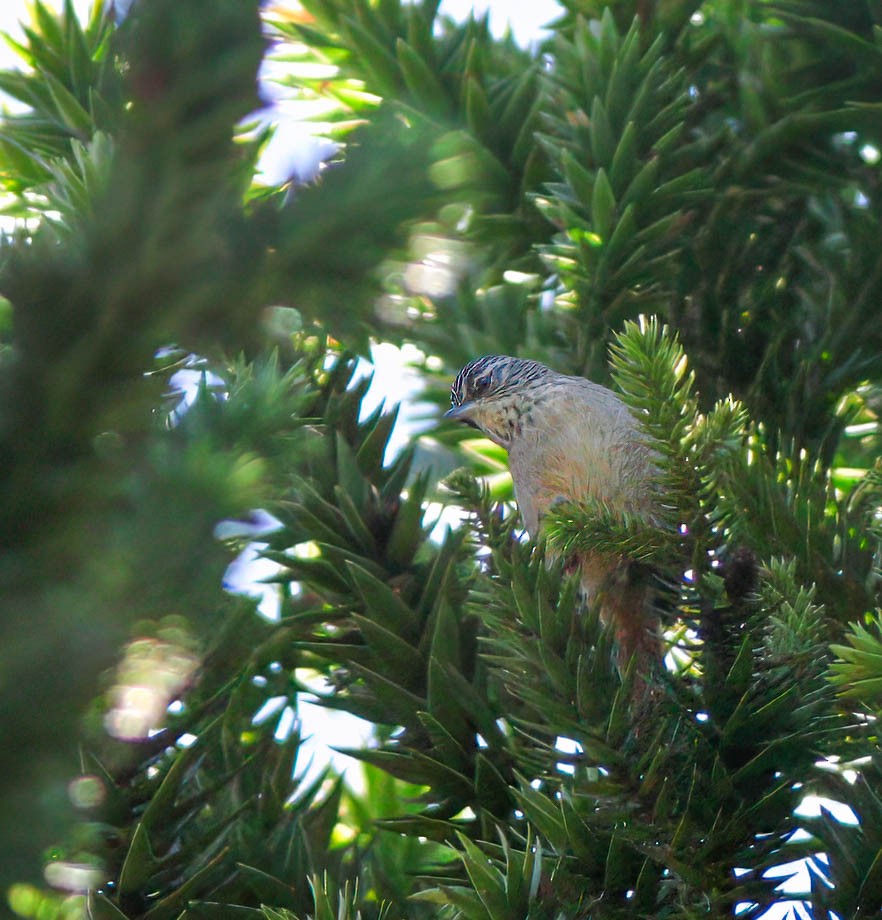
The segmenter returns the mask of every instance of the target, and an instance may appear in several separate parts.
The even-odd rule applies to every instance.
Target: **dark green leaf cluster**
[[[281,665],[290,646],[280,628],[256,620],[251,603],[239,604],[226,618],[223,630],[203,653],[202,666],[209,675],[159,734],[139,745],[107,744],[83,765],[86,774],[102,784],[104,799],[88,811],[91,831],[91,858],[104,857],[96,873],[115,880],[112,885],[100,884],[90,896],[89,913],[98,917],[144,916],[176,917],[194,900],[240,904],[244,915],[257,916],[260,903],[274,903],[305,908],[313,903],[310,894],[290,884],[291,877],[304,877],[311,871],[337,871],[340,861],[328,850],[341,796],[340,782],[326,783],[324,773],[306,781],[299,758],[301,740],[296,730],[279,737],[278,717],[254,718],[267,694],[296,705],[296,686]]]
[[[555,66],[549,75],[548,99],[555,104],[546,118],[548,135],[543,142],[559,179],[547,186],[548,195],[537,200],[542,211],[562,232],[542,251],[563,282],[562,297],[579,319],[574,323],[580,366],[587,369],[603,362],[609,331],[637,312],[663,310],[670,297],[670,276],[665,266],[681,247],[696,204],[708,195],[709,167],[696,165],[700,151],[706,161],[708,150],[697,143],[689,144],[686,121],[696,104],[690,92],[690,75],[675,57],[665,53],[665,37],[660,34],[648,48],[638,19],[621,35],[610,10],[606,8],[599,22],[576,19],[571,29],[562,30],[554,44]]]
[[[306,0],[289,12],[239,0],[141,0],[122,23],[99,1],[88,23],[37,2],[19,52],[28,70],[0,75],[0,86],[29,108],[0,125],[0,177],[14,215],[36,217],[0,243],[0,580],[5,737],[0,820],[19,836],[2,847],[0,870],[18,916],[204,920],[630,918],[756,917],[782,898],[774,870],[807,856],[813,879],[801,896],[814,917],[873,916],[880,908],[882,789],[877,721],[882,708],[880,395],[880,11],[876,2],[567,0],[547,38],[529,50],[491,34],[487,17],[451,22],[432,0]],[[596,503],[556,506],[537,545],[521,533],[502,449],[442,426],[397,454],[390,446],[399,411],[364,410],[370,382],[355,357],[383,338],[421,349],[428,398],[440,403],[452,371],[483,352],[526,356],[610,382],[633,411],[656,458],[656,511],[646,518]],[[254,125],[260,67],[270,53],[287,89],[331,104],[331,134],[345,144],[315,183],[261,187],[254,168],[272,129]],[[618,659],[614,634],[580,592],[576,557],[585,551],[626,561],[626,577],[652,588],[666,656],[647,674]],[[329,739],[362,772],[349,784],[331,763],[309,770],[300,720],[309,697],[327,714],[357,716],[374,726],[370,743]],[[262,586],[279,611],[268,619],[220,588],[229,563],[255,551],[274,569]],[[849,805],[857,822],[802,814],[810,794]],[[54,838],[42,888],[32,852]],[[82,774],[67,787],[78,739]],[[274,516],[270,530],[254,527],[260,509]]]
[[[880,794],[879,754],[877,750],[862,767],[861,774],[855,777],[834,774],[827,778],[827,792],[833,800],[848,803],[856,825],[849,821],[844,827],[824,808],[817,818],[806,822],[809,831],[817,835],[817,848],[825,854],[825,858],[811,860],[813,898],[819,912],[824,911],[828,917],[833,913],[859,916],[870,916],[882,908],[882,838],[879,833],[882,805]]]
[[[108,133],[118,126],[123,102],[113,42],[114,34],[112,8],[100,0],[93,5],[89,22],[81,25],[72,3],[67,0],[60,16],[41,2],[34,3],[32,24],[24,26],[25,41],[21,43],[5,36],[28,70],[0,73],[0,90],[27,108],[23,112],[6,115],[0,134],[0,148],[3,157],[2,178],[4,189],[19,196],[21,209],[12,208],[13,214],[27,214],[26,203],[33,195],[46,196],[50,206],[67,212],[68,217],[88,211],[93,197],[72,195],[78,186],[100,181],[106,170],[106,154],[100,151],[109,143]]]
[[[671,584],[679,641],[671,652],[681,667],[677,678],[665,683],[651,712],[634,712],[630,685],[636,674],[620,675],[613,664],[612,637],[580,605],[577,580],[547,566],[540,554],[496,528],[488,498],[471,490],[480,537],[494,548],[472,591],[473,604],[487,626],[485,657],[503,686],[506,717],[512,724],[519,777],[517,800],[525,818],[547,843],[558,900],[604,916],[643,916],[662,911],[730,911],[739,903],[753,902],[757,915],[778,897],[765,871],[809,852],[788,842],[798,825],[792,813],[803,796],[803,784],[840,723],[824,678],[818,610],[779,566],[758,577],[756,559],[731,558],[719,569],[710,559],[684,582],[682,574],[690,559],[690,539],[682,537],[651,557]],[[622,339],[622,353],[676,356],[668,379],[684,374],[676,344],[634,328]],[[559,545],[561,552],[577,547],[623,552],[614,535],[606,545],[593,508],[574,515],[573,533],[589,533],[585,543]],[[631,520],[618,521],[619,533],[636,540]],[[631,380],[645,384],[653,378],[630,366]],[[722,535],[711,541],[724,560]],[[564,527],[556,513],[551,534]],[[669,401],[656,408],[670,414]],[[616,373],[626,374],[619,356]],[[693,639],[681,626],[691,624]]]
[[[395,731],[376,749],[346,752],[399,778],[433,790],[425,810],[426,836],[437,837],[437,822],[452,818],[468,807],[504,817],[510,809],[507,741],[497,722],[499,715],[486,687],[486,669],[477,655],[477,620],[463,607],[471,575],[463,532],[448,532],[438,543],[430,539],[431,525],[425,521],[424,502],[428,480],[424,473],[407,481],[413,450],[406,451],[384,468],[383,457],[394,416],[376,413],[359,422],[358,409],[367,385],[366,380],[330,402],[325,412],[338,434],[324,437],[309,477],[294,483],[291,498],[271,506],[284,527],[271,536],[267,556],[282,566],[277,582],[293,585],[288,616],[307,630],[299,646],[329,678],[336,691],[323,701]],[[408,817],[405,824],[415,832],[421,821]]]
[[[401,699],[394,709],[404,662],[416,674],[412,659],[385,655],[376,660],[377,673],[357,663],[370,663],[369,643],[400,642],[402,603],[372,573],[361,539],[370,539],[358,510],[339,484],[329,486],[335,510],[306,484],[309,474],[326,466],[328,453],[339,458],[339,474],[377,516],[372,522],[384,539],[382,557],[404,579],[410,571],[410,550],[422,525],[419,492],[409,499],[399,494],[411,459],[406,455],[389,469],[382,464],[394,415],[377,414],[359,423],[358,409],[368,382],[350,385],[354,363],[341,359],[330,365],[325,352],[308,349],[284,372],[276,356],[265,365],[237,364],[227,368],[225,399],[205,388],[171,433],[174,438],[158,468],[180,493],[170,497],[155,490],[146,503],[181,510],[185,502],[207,509],[212,470],[227,460],[224,478],[246,478],[228,513],[257,502],[256,485],[270,478],[265,469],[282,449],[289,467],[275,479],[276,493],[289,496],[273,505],[283,525],[269,540],[290,546],[307,530],[314,540],[322,535],[309,513],[339,515],[331,522],[336,531],[350,522],[346,540],[321,549],[359,558],[365,569],[351,565],[342,592],[358,593],[364,616],[351,599],[336,598],[348,610],[345,626],[364,635],[355,648],[326,638],[342,621],[330,608],[332,596],[319,567],[287,555],[282,584],[298,571],[300,591],[287,599],[280,622],[270,623],[255,615],[254,602],[216,602],[210,614],[216,625],[189,618],[199,629],[166,620],[141,625],[141,636],[127,646],[120,666],[108,676],[107,699],[100,701],[87,738],[88,751],[73,789],[97,790],[94,795],[73,795],[84,819],[66,848],[56,849],[50,877],[63,887],[71,867],[90,865],[95,890],[88,896],[90,916],[217,916],[231,909],[257,917],[263,903],[304,916],[321,907],[320,886],[306,887],[305,879],[323,877],[329,893],[348,882],[404,898],[402,871],[381,841],[368,840],[371,855],[357,859],[364,841],[332,845],[332,834],[347,810],[369,811],[367,802],[344,805],[342,782],[326,769],[306,777],[298,727],[284,724],[283,710],[296,713],[303,686],[298,675],[327,659],[348,664],[365,688],[351,692],[350,708],[380,723],[405,712]],[[162,707],[174,702],[161,730],[146,737],[127,728],[126,692],[154,693]],[[414,768],[414,792],[433,784],[441,770],[453,779],[453,795],[466,782],[428,748],[423,769]],[[426,704],[442,726],[448,722],[436,687]],[[447,624],[434,624],[433,653],[452,639]],[[438,857],[424,845],[413,855],[413,865],[424,869]],[[449,577],[450,552],[430,562],[436,578]],[[394,787],[371,819],[387,817],[399,790]],[[141,547],[152,546],[143,513],[136,525]],[[188,660],[193,662],[176,683],[163,677]],[[262,456],[254,450],[266,431]],[[296,521],[296,532],[284,526],[287,519]],[[175,461],[185,468],[175,477]],[[166,597],[157,593],[158,611]]]
[[[341,82],[295,77],[293,82],[317,95],[328,94],[349,117],[365,107],[365,101],[338,90],[342,82],[356,80],[406,113],[406,117],[434,126],[441,143],[432,174],[442,188],[459,188],[467,184],[482,202],[488,225],[477,235],[498,249],[519,243],[519,253],[530,246],[525,227],[524,173],[534,171],[535,148],[533,138],[538,100],[538,64],[529,53],[519,48],[510,37],[499,41],[492,39],[486,14],[481,20],[473,16],[461,25],[437,16],[438,2],[368,4],[338,1],[303,3],[304,15],[293,22],[275,21],[280,34],[303,41],[312,51],[337,69]]]
[[[470,885],[458,886],[443,884],[416,894],[413,899],[454,908],[459,916],[473,920],[491,920],[495,918],[544,916],[543,912],[536,910],[543,865],[541,843],[528,835],[523,844],[523,849],[512,847],[500,832],[500,846],[492,848],[497,858],[491,863],[484,852],[464,835],[458,834],[462,850],[460,854]]]
[[[844,695],[857,698],[873,713],[880,711],[880,692],[882,692],[882,640],[880,640],[880,626],[878,612],[867,625],[857,622],[851,622],[849,632],[844,636],[849,645],[835,644],[830,648],[838,658],[831,667],[831,679],[835,685],[841,687]]]

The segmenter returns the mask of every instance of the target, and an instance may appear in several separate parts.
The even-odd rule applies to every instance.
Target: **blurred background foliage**
[[[803,859],[803,911],[817,917],[872,915],[882,909],[882,756],[875,727],[882,705],[880,387],[882,364],[879,161],[882,157],[882,8],[873,0],[561,0],[559,17],[530,49],[492,33],[486,16],[450,21],[432,0],[309,0],[278,7],[251,0],[136,0],[126,16],[99,0],[86,19],[35,0],[18,52],[22,68],[0,73],[0,88],[19,103],[0,122],[0,181],[9,229],[0,244],[0,664],[5,740],[0,757],[0,878],[9,910],[22,917],[165,918],[524,918],[762,916],[792,862]],[[380,342],[405,348],[432,418],[457,367],[487,351],[526,356],[618,387],[659,445],[670,530],[589,507],[560,510],[546,537],[563,550],[585,545],[640,557],[662,581],[669,670],[651,718],[630,706],[633,675],[614,669],[609,637],[567,577],[520,538],[503,454],[470,432],[437,426],[395,448],[396,411],[367,411],[361,360]],[[310,182],[292,165],[287,180],[268,181],[259,168],[275,130],[267,120],[267,79],[278,93],[311,105],[337,149]],[[309,765],[299,713],[306,693],[374,724],[370,743],[346,751],[363,766],[358,785],[344,784],[333,765]],[[223,589],[231,564],[259,540],[277,612]],[[812,795],[848,805],[850,818],[803,814]]]

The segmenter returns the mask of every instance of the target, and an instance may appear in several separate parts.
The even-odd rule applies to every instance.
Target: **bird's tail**
[[[589,603],[598,603],[601,621],[612,630],[616,647],[616,664],[623,679],[633,668],[633,694],[635,702],[642,709],[657,693],[663,661],[663,649],[659,619],[655,604],[656,588],[651,574],[642,566],[626,560],[617,560],[612,564],[608,558],[601,560],[595,557],[582,562],[582,586]]]

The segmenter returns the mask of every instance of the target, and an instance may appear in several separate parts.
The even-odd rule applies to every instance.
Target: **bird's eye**
[[[486,373],[477,378],[473,382],[473,390],[475,394],[481,394],[489,388],[492,382],[492,373]]]

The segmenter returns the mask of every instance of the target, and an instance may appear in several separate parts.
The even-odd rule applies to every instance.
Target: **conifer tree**
[[[0,416],[4,722],[1,875],[10,909],[20,917],[278,920],[759,917],[789,896],[809,918],[876,916],[882,908],[882,687],[880,389],[882,358],[879,165],[882,9],[872,0],[837,5],[816,0],[565,0],[545,39],[529,50],[491,33],[486,17],[451,22],[432,0],[304,0],[289,10],[246,0],[137,0],[125,18],[98,0],[88,21],[37,1],[19,51],[23,70],[0,73],[0,88],[23,104],[0,124],[0,176],[17,228],[0,243]],[[389,447],[397,410],[363,411],[369,382],[357,364],[378,341],[416,346],[424,400],[440,408],[452,373],[479,353],[519,354],[617,389],[657,448],[664,520],[648,521],[591,504],[555,508],[537,546],[523,538],[502,452],[470,433],[437,424],[396,454]],[[588,549],[638,560],[656,581],[668,655],[650,714],[633,706],[634,669],[617,669],[611,637],[565,567],[567,553]],[[263,61],[291,94],[321,102],[339,153],[315,182],[262,186],[255,168],[272,132],[256,121]],[[362,765],[360,787],[306,763],[298,710],[318,685],[321,705],[373,724],[372,743],[345,751]],[[280,604],[276,619],[222,588],[225,569],[258,535]],[[796,896],[777,889],[796,860],[809,878]],[[816,817],[804,813],[811,796],[829,803]],[[198,380],[185,398],[180,371]]]

